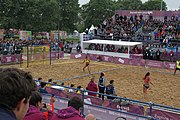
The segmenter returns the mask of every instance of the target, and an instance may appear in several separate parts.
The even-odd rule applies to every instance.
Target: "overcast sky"
[[[169,10],[175,10],[179,8],[180,6],[180,0],[163,0],[167,3],[168,9]],[[79,0],[79,2],[81,5],[89,2],[91,0]],[[144,2],[149,0],[142,0]]]

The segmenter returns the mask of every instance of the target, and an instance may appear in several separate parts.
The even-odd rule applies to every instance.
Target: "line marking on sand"
[[[96,74],[100,74],[102,72],[114,71],[115,70],[124,69],[122,68],[111,68],[113,69],[109,69],[96,72],[89,74],[85,74],[81,76],[75,76],[70,78],[66,78],[62,80],[55,80],[55,82],[59,82],[72,81],[74,79],[81,78],[94,75]]]

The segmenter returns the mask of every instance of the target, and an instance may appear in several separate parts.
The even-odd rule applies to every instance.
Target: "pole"
[[[60,41],[60,37],[59,33],[60,27],[60,0],[59,1],[59,6],[58,19],[58,43]]]
[[[161,6],[160,11],[162,11],[163,7],[163,0],[161,0]]]
[[[27,44],[27,69],[29,66],[29,48]]]
[[[52,50],[51,52],[51,43],[50,45],[50,66],[52,63],[52,59],[51,56],[52,58],[51,54]]]

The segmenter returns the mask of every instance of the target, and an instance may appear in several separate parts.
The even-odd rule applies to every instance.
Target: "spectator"
[[[74,92],[74,89],[72,89],[75,85],[73,84],[70,85],[71,88],[70,87],[69,92]]]
[[[96,92],[98,91],[97,85],[94,81],[94,76],[92,79],[91,77],[91,81],[88,83],[87,90],[89,91]],[[96,97],[96,94],[89,92],[88,91],[88,96],[89,95]]]
[[[77,94],[81,94],[81,90],[82,90],[84,89],[80,86],[77,86],[76,94],[77,92]]]
[[[96,120],[96,117],[92,114],[88,114],[85,118],[85,120]]]
[[[116,96],[116,92],[113,84],[114,82],[114,80],[110,80],[110,84],[106,86],[106,94]],[[107,96],[107,99],[115,99],[115,97]]]
[[[54,112],[54,104],[56,100],[55,99],[54,94],[52,94],[50,101],[50,105],[52,108],[52,112]]]
[[[49,107],[45,106],[47,110],[47,112],[44,112],[46,113],[40,111],[42,108],[43,107],[42,98],[41,94],[37,92],[33,92],[33,95],[32,93],[31,98],[29,102],[29,109],[23,120],[50,120],[50,119],[52,116],[52,111],[48,110],[48,108]]]
[[[158,60],[160,60],[160,54],[161,54],[159,50],[159,48],[156,52],[157,61]]]
[[[38,92],[41,93],[49,93],[45,90],[46,84],[45,82],[41,82],[40,84],[41,88],[38,89]]]
[[[49,84],[45,85],[49,87],[52,86],[53,83],[51,78],[50,80],[49,78],[48,83]]]
[[[72,98],[68,103],[68,108],[62,109],[63,110],[58,110],[57,114],[53,116],[51,120],[85,120],[81,115],[81,108],[83,107],[83,103],[81,99],[76,96]]]
[[[101,95],[102,94],[104,94],[105,90],[105,83],[106,79],[104,77],[105,73],[102,72],[100,75],[99,82],[98,81],[99,94],[100,92],[99,97],[100,98],[102,96],[102,100],[104,100],[104,95]]]
[[[118,117],[114,120],[126,120],[126,118],[122,117]]]
[[[81,46],[79,41],[76,47],[77,54],[78,53],[82,52],[81,51]]]
[[[179,70],[180,72],[180,59],[179,61],[177,59],[176,63],[176,66],[174,71],[174,75],[175,75],[177,70]]]
[[[0,108],[0,120],[22,120],[26,113],[29,107],[29,103],[30,97],[33,91],[35,91],[36,85],[30,73],[14,68],[0,68]]]

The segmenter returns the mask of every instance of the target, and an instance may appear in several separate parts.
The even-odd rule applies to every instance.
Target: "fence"
[[[84,104],[82,111],[83,114],[86,115],[90,113],[94,114],[97,118],[99,120],[114,120],[118,117],[124,117],[128,120],[175,120],[179,120],[180,118],[180,109],[178,108],[174,108],[157,104],[155,104],[151,102],[143,102],[126,98],[112,96],[116,98],[113,100],[106,99],[103,101],[99,98],[87,95],[87,91],[98,95],[100,93],[96,93],[91,91],[81,90],[81,94],[77,94],[73,92],[66,92],[65,90],[61,90],[49,87],[46,87],[46,91],[47,90],[49,94],[43,94],[43,101],[47,103],[49,103],[51,94],[53,94],[56,96],[55,109],[58,110],[63,108],[67,108],[68,100],[75,96],[77,96],[82,99],[82,100]],[[70,87],[63,86],[59,85],[60,86],[69,89]],[[109,96],[111,95],[102,94],[105,96]],[[73,90],[77,90],[79,89],[75,89]]]

